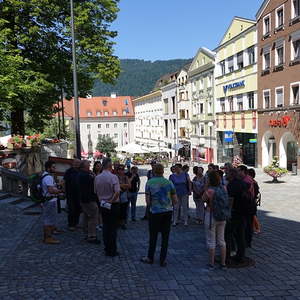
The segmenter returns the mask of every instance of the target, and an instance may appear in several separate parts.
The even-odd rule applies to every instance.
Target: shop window
[[[234,71],[234,57],[232,56],[228,58],[228,72],[230,73]]]
[[[234,111],[234,105],[233,98],[231,95],[229,98],[228,96],[229,108],[230,111]]]
[[[254,46],[249,48],[248,47],[247,53],[248,51],[248,61],[249,65],[254,64],[256,62],[255,59],[255,48]]]
[[[247,94],[248,100],[249,109],[253,109],[255,108],[254,99],[254,92],[250,92]]]
[[[242,51],[238,53],[237,56],[237,62],[238,68],[239,70],[243,69],[244,65],[243,52],[244,51]]]
[[[295,83],[297,84],[292,84],[291,87],[291,104],[294,105],[299,105],[299,89],[300,83]]]
[[[268,90],[269,91],[265,91],[263,92],[264,102],[264,107],[265,109],[269,109],[271,107],[270,96],[270,91]]]
[[[276,11],[276,29],[282,28],[284,24],[284,7],[283,6],[279,7]]]
[[[279,87],[281,88],[276,88],[276,93],[275,91],[276,97],[276,107],[283,107],[284,101],[284,92],[283,87]]]

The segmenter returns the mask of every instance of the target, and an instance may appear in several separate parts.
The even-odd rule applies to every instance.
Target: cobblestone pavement
[[[207,257],[203,227],[192,223],[186,229],[181,225],[172,230],[168,258],[168,266],[162,269],[157,262],[153,265],[144,265],[139,262],[140,257],[146,254],[147,246],[147,224],[143,221],[129,224],[128,230],[119,232],[119,243],[120,257],[108,258],[103,255],[102,245],[91,245],[84,242],[82,232],[67,232],[59,238],[63,242],[59,245],[44,245],[41,241],[41,225],[39,217],[22,215],[15,207],[0,203],[0,299],[202,299],[300,299],[300,197],[299,189],[300,177],[289,176],[285,178],[286,183],[276,184],[265,183],[269,179],[261,174],[257,177],[263,192],[262,206],[259,212],[259,218],[262,224],[262,234],[256,236],[251,250],[247,255],[256,261],[256,265],[250,268],[207,271],[206,267]],[[140,217],[144,211],[144,195],[140,194],[138,203]],[[65,227],[66,215],[60,214],[60,226]],[[192,214],[194,206],[191,199],[190,204]]]

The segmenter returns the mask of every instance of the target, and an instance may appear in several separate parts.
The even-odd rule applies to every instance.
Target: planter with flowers
[[[288,173],[288,170],[279,166],[279,159],[276,155],[273,159],[272,164],[264,168],[264,171],[265,173],[273,178],[273,183],[279,183],[278,178],[280,178],[284,176]]]
[[[41,139],[42,139],[40,134],[33,134],[35,135],[27,136],[26,141],[26,146],[29,147],[35,147],[41,144]]]
[[[7,148],[10,149],[19,149],[25,146],[26,146],[26,144],[23,136],[19,135],[15,135],[11,137],[8,141]]]

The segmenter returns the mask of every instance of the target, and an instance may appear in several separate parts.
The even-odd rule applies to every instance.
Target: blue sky
[[[263,0],[217,0],[213,1],[197,0],[120,0],[120,10],[118,18],[114,23],[112,28],[118,31],[119,35],[116,40],[115,53],[121,58],[135,58],[149,60],[161,60],[179,58],[192,58],[196,53],[199,47],[204,46],[208,48],[213,49],[217,46],[234,16],[238,16],[253,19]]]

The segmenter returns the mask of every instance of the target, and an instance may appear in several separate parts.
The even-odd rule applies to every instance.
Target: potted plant
[[[26,139],[26,146],[29,147],[33,147],[38,146],[41,142],[41,135],[39,134],[33,134],[35,135],[28,136]]]
[[[265,173],[273,178],[273,183],[278,183],[278,178],[285,176],[288,172],[288,170],[279,166],[279,159],[276,155],[273,159],[272,164],[264,168],[264,171]]]
[[[24,137],[20,135],[15,135],[11,137],[8,141],[8,148],[11,149],[19,149],[23,147],[23,145],[25,145]]]

